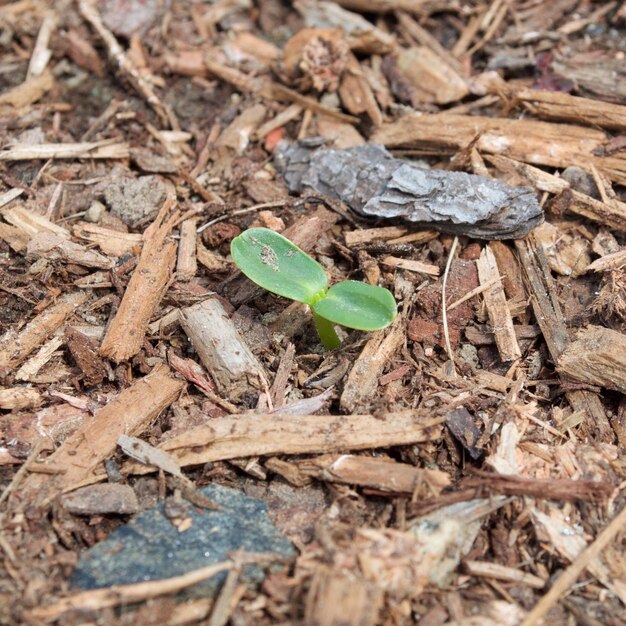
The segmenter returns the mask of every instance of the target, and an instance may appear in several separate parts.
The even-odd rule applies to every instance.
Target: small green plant
[[[335,349],[341,344],[332,324],[365,331],[379,330],[388,326],[396,318],[397,308],[393,295],[387,289],[352,280],[338,283],[329,288],[327,276],[320,264],[283,236],[267,228],[251,228],[233,239],[231,245],[231,255],[238,268],[251,280],[268,291],[287,298],[307,304],[311,308],[316,329],[325,349]]]

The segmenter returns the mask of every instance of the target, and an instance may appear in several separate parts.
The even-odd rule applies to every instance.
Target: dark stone
[[[209,499],[220,506],[220,510],[200,509],[186,502],[186,515],[193,522],[187,530],[180,532],[165,515],[162,501],[154,508],[139,514],[129,523],[112,532],[106,540],[83,553],[71,579],[73,585],[83,589],[93,589],[174,577],[196,569],[228,560],[231,552],[238,550],[259,553],[273,553],[281,557],[291,557],[294,553],[291,543],[281,536],[267,515],[267,507],[263,501],[249,497],[238,491],[216,485],[210,485],[200,491]],[[187,590],[187,598],[216,594],[227,573],[223,572]],[[263,581],[264,573],[260,566],[252,564],[244,568],[242,579],[250,584]]]

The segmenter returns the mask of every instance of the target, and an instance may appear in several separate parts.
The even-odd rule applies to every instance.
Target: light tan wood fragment
[[[36,497],[41,501],[80,485],[84,480],[92,476],[95,469],[115,451],[118,438],[123,434],[137,436],[166,408],[177,398],[185,383],[173,377],[170,369],[163,364],[157,364],[150,374],[136,381],[105,406],[97,411],[93,417],[86,418],[80,428],[63,442],[63,444],[43,463],[63,467],[65,472],[49,480],[39,476],[31,476],[24,482],[25,502],[30,502],[29,497]]]
[[[30,354],[63,325],[66,320],[73,314],[75,310],[87,300],[88,294],[81,292],[64,295],[55,303],[37,315],[19,334],[11,329],[0,339],[0,371],[12,369],[24,361]]]
[[[57,236],[66,239],[70,239],[70,234],[67,229],[54,223],[42,215],[34,212],[21,205],[15,205],[5,209],[1,212],[4,219],[30,237],[43,232],[55,234]]]
[[[297,104],[292,104],[287,107],[270,120],[261,125],[256,132],[256,137],[259,139],[263,139],[271,132],[300,117],[303,111],[303,107]]]
[[[82,158],[97,159],[127,159],[130,154],[129,146],[126,142],[114,143],[107,140],[99,142],[64,143],[29,145],[15,144],[0,151],[0,161],[8,161],[62,159],[78,159]]]
[[[404,236],[408,231],[406,228],[397,226],[389,226],[385,227],[374,228],[359,230],[350,230],[345,233],[345,241],[347,246],[350,247],[367,244],[378,241],[386,241]]]
[[[450,154],[464,148],[478,137],[475,146],[482,154],[502,154],[514,159],[534,164],[564,168],[573,165],[588,169],[591,163],[612,180],[621,184],[626,184],[626,156],[619,154],[611,156],[596,156],[593,152],[602,149],[608,138],[604,131],[568,124],[560,124],[524,119],[514,119],[441,113],[437,114],[415,114],[406,115],[377,129],[369,140],[373,143],[380,143],[388,147],[416,147],[422,154]]]
[[[0,105],[9,105],[17,109],[33,104],[43,97],[46,93],[52,89],[54,85],[54,78],[50,72],[46,72],[40,75],[32,77],[15,87],[0,95]]]
[[[171,439],[160,446],[174,457],[181,467],[215,461],[255,456],[285,454],[326,453],[413,444],[436,439],[440,434],[444,417],[433,417],[431,410],[408,410],[375,416],[368,414],[344,415],[312,415],[242,414],[211,419],[208,425],[195,428]],[[146,473],[150,470],[139,464],[125,465],[125,473]]]
[[[383,368],[399,347],[404,339],[404,331],[400,317],[398,317],[387,333],[380,331],[374,334],[364,347],[352,368],[346,382],[340,401],[341,408],[352,413],[357,407],[370,401],[374,398],[378,383],[378,379],[382,372]]]
[[[41,395],[36,389],[29,387],[11,387],[13,388],[0,389],[0,409],[7,410],[18,410],[36,407],[41,403]]]
[[[484,284],[499,279],[483,292],[483,296],[489,317],[491,329],[495,338],[500,357],[504,361],[511,361],[521,358],[521,353],[514,330],[513,323],[502,285],[499,280],[500,276],[494,254],[488,244],[483,250],[477,262],[477,266],[480,283]]]
[[[110,269],[114,266],[114,262],[109,258],[93,250],[89,250],[80,244],[68,240],[49,232],[40,232],[31,238],[27,247],[27,254],[37,257],[42,257],[48,260],[61,260],[67,263],[71,263],[88,267],[103,269]]]
[[[486,578],[490,578],[515,583],[537,589],[544,589],[546,581],[537,576],[522,571],[518,569],[486,561],[464,560],[465,569],[470,575]]]
[[[100,354],[118,363],[135,355],[142,347],[148,324],[155,312],[171,277],[176,256],[176,243],[166,240],[175,220],[175,216],[164,224],[162,220],[174,201],[170,198],[166,201],[157,218],[144,233],[145,241],[139,261],[127,286],[119,308],[107,332],[100,349]]]
[[[263,374],[263,368],[235,327],[219,300],[215,298],[209,299],[180,311],[181,324],[192,345],[217,385],[220,392],[233,401],[239,400],[243,395],[251,393],[257,394],[260,386],[260,378]]]
[[[511,175],[515,178],[522,179],[525,184],[529,184],[541,191],[557,194],[562,192],[570,188],[569,182],[562,178],[556,176],[534,166],[510,158],[502,155],[485,155],[486,160],[490,162],[500,171]],[[515,180],[514,184],[519,181]]]
[[[178,280],[187,281],[192,279],[195,275],[197,271],[196,244],[196,219],[192,218],[183,222],[180,227],[180,238],[178,248],[178,253],[176,271],[176,276]]]
[[[604,128],[619,130],[626,130],[626,106],[589,98],[581,97],[562,92],[531,89],[523,89],[514,94],[515,99],[523,103],[524,108],[538,117],[549,119],[560,120]]]
[[[596,260],[587,267],[587,271],[593,271],[597,272],[617,269],[626,265],[626,248],[603,256]]]
[[[600,201],[578,191],[573,190],[565,192],[565,194],[571,194],[571,198],[568,197],[565,206],[567,210],[610,227],[621,232],[626,232],[626,203],[613,198],[610,203]]]
[[[382,263],[385,265],[414,272],[426,274],[432,276],[439,276],[440,270],[438,266],[411,259],[405,259],[389,256],[383,259]]]
[[[370,13],[385,13],[393,11],[405,11],[408,13],[420,15],[427,10],[428,5],[434,4],[432,0],[338,0],[337,4],[349,9],[352,9],[359,12]]]
[[[325,481],[364,486],[388,492],[402,494],[415,494],[419,489],[420,497],[431,497],[438,496],[442,489],[450,485],[450,478],[446,473],[438,470],[424,469],[405,463],[398,463],[393,460],[345,454],[339,456],[335,455],[318,457],[300,462],[298,466],[303,473]]]
[[[321,566],[316,571],[309,588],[305,604],[304,626],[344,626],[348,624],[356,626],[374,626],[378,623],[383,605],[384,595],[382,589],[372,582],[351,575],[339,569],[335,571],[329,567]]]
[[[231,122],[222,132],[215,143],[216,147],[227,147],[240,154],[246,149],[250,141],[251,137],[256,131],[265,117],[267,109],[261,104],[255,104],[246,109]]]
[[[25,251],[30,237],[22,230],[16,227],[0,222],[0,239],[4,240],[14,251],[19,253]]]
[[[37,353],[23,364],[18,370],[15,375],[16,380],[23,381],[29,381],[33,380],[41,369],[53,356],[56,351],[63,345],[64,341],[63,337],[54,337],[40,347]]]
[[[575,380],[609,389],[626,393],[626,335],[605,327],[590,325],[578,333],[575,339],[565,350],[560,357],[557,364],[557,371]]]
[[[460,100],[466,96],[469,92],[466,82],[457,72],[455,68],[450,65],[441,57],[428,47],[421,46],[402,49],[398,55],[397,60],[398,69],[410,84],[413,91],[413,98],[420,102],[446,104]]]
[[[27,78],[39,76],[44,72],[49,61],[52,55],[52,51],[49,47],[51,37],[57,26],[58,18],[56,11],[49,10],[44,12],[42,21],[33,50],[30,60],[27,72]]]
[[[139,255],[139,249],[143,242],[143,237],[139,234],[124,232],[84,222],[77,224],[73,227],[73,232],[76,237],[83,239],[96,244],[105,254],[117,257],[135,252]]]

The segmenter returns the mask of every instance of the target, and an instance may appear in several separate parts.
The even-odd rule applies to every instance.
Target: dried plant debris
[[[458,172],[425,169],[405,160],[394,158],[384,147],[377,145],[365,145],[341,150],[330,148],[318,148],[315,141],[280,146],[277,161],[290,191],[297,194],[309,189],[343,202],[356,212],[366,216],[403,219],[424,227],[486,239],[511,239],[522,238],[543,221],[543,212],[532,189],[525,187],[512,187],[495,179]]]

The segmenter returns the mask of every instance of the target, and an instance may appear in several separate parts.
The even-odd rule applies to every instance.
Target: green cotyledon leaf
[[[238,268],[251,280],[268,291],[284,297],[304,303],[311,304],[324,295],[328,285],[327,277],[322,267],[313,259],[285,237],[271,230],[264,228],[252,228],[243,232],[231,241],[231,255]]]
[[[386,327],[395,319],[397,312],[397,305],[391,292],[384,288],[356,281],[345,281],[334,285],[330,288],[324,297],[315,303],[311,307],[316,314],[336,324],[359,330],[370,331],[379,330]]]

